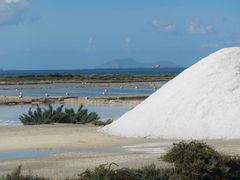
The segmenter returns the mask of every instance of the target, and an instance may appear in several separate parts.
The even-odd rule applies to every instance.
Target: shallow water
[[[17,96],[21,93],[24,96],[43,97],[46,93],[50,96],[65,96],[67,91],[67,93],[72,96],[85,97],[102,96],[102,94],[105,90],[107,95],[116,96],[130,95],[139,94],[143,94],[150,95],[163,85],[166,82],[161,82],[151,83],[150,82],[148,86],[144,86],[142,82],[138,82],[140,83],[128,83],[130,84],[124,86],[114,85],[108,86],[102,87],[104,86],[97,86],[94,84],[52,84],[30,85],[6,85],[0,86],[0,95],[5,96]]]
[[[60,148],[40,149],[28,149],[18,150],[6,151],[0,152],[0,160],[9,160],[26,158],[30,158],[45,157],[50,155],[66,153],[111,153],[130,152],[135,152],[149,154],[160,154],[165,153],[168,147],[168,145],[153,144],[139,144],[141,145],[123,146],[114,146],[108,147],[88,148]]]
[[[166,82],[147,83],[148,85],[146,87],[146,83],[140,82],[133,82],[135,83],[130,83],[120,86],[119,85],[104,86],[93,84],[52,84],[30,85],[6,85],[0,86],[0,95],[9,95],[18,96],[21,92],[23,96],[27,96],[40,97],[45,96],[46,92],[50,96],[65,96],[67,91],[70,96],[89,97],[97,96],[101,96],[104,91],[107,95],[118,96],[144,94],[148,95],[151,94],[163,85]],[[0,105],[0,125],[21,125],[18,117],[24,113],[27,113],[30,107],[33,109],[36,108],[36,105]],[[101,119],[117,119],[132,108],[132,106],[124,105],[86,105],[85,107],[90,111],[97,112]],[[77,109],[80,105],[69,104],[65,104],[66,107],[71,108]],[[59,106],[59,104],[54,104],[55,107]]]
[[[38,106],[34,105],[0,105],[0,125],[21,125],[21,123],[19,120],[19,116],[23,114],[28,112],[29,108],[32,108],[33,110]],[[91,112],[97,112],[99,115],[101,119],[116,119],[123,115],[126,112],[133,108],[132,106],[124,105],[87,105],[83,106],[86,108]],[[65,104],[64,107],[78,109],[79,105],[71,104]],[[53,104],[54,107],[57,107],[61,104]],[[41,107],[47,107],[47,105],[41,105]]]

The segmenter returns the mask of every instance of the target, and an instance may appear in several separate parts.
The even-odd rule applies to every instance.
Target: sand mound
[[[119,119],[113,123],[102,129],[111,134],[129,137],[155,137],[166,138],[189,139],[231,139],[240,138],[240,47],[233,47],[220,50],[199,61],[199,62],[187,69],[175,78],[170,81],[135,108],[125,114]]]

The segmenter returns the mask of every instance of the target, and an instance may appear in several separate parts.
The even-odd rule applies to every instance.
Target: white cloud
[[[215,49],[220,48],[220,45],[216,43],[205,43],[207,44],[203,44],[199,47],[202,49]]]
[[[83,51],[83,52],[88,53],[92,53],[96,52],[97,47],[96,46],[94,37],[90,37],[88,40],[88,47],[84,48]]]
[[[177,29],[176,28],[175,24],[168,22],[163,22],[157,19],[154,19],[152,22],[153,27],[154,27],[159,30],[165,32],[173,32]]]
[[[24,22],[25,19],[24,14],[25,10],[30,8],[31,6],[31,0],[0,0],[0,25],[12,24],[16,24]]]
[[[234,40],[232,41],[218,41],[218,43],[212,43],[214,42],[210,43],[206,43],[201,45],[200,48],[203,49],[219,49],[225,47],[227,47],[240,46],[240,40]]]
[[[127,37],[125,40],[125,47],[128,48],[129,48],[129,47],[131,43],[131,38]]]
[[[91,36],[88,40],[88,44],[92,45],[93,43],[94,45],[94,38],[92,37]]]
[[[205,34],[213,32],[214,30],[213,26],[209,25],[205,25],[203,24],[198,20],[194,20],[190,22],[187,27],[187,31],[192,34]]]

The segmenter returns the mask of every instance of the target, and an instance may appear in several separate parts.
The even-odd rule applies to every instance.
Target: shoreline
[[[65,84],[65,83],[82,84],[88,83],[90,84],[115,83],[124,83],[145,82],[151,82],[168,81],[174,78],[178,74],[134,74],[107,74],[109,75],[91,74],[87,75],[81,74],[76,75],[70,74],[66,75],[58,74],[51,74],[47,75],[37,75],[15,76],[0,76],[0,86],[3,85],[24,85],[45,84],[56,84],[60,83]]]
[[[127,104],[136,105],[138,104],[148,97],[148,95],[128,95],[126,96],[105,96],[99,97],[101,96],[95,97],[84,97],[64,96],[60,96],[40,97],[23,97],[19,98],[18,96],[0,96],[0,105],[12,105],[31,104],[38,104],[57,103],[64,103],[83,104]]]
[[[139,82],[143,83],[160,82],[166,82],[172,79],[168,79],[150,80],[142,80],[138,79],[140,80],[121,80],[120,81],[116,80],[112,80],[106,81],[107,80],[89,81],[75,81],[71,80],[67,81],[66,80],[46,81],[41,81],[43,80],[37,81],[19,81],[15,82],[7,81],[0,81],[0,86],[11,85],[34,85],[51,84],[118,84],[135,83]]]

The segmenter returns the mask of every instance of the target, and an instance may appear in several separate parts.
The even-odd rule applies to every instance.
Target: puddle
[[[18,150],[6,151],[0,152],[0,160],[10,160],[26,158],[32,158],[45,157],[51,155],[66,153],[114,153],[129,152],[133,152],[151,154],[160,154],[165,153],[167,149],[169,146],[168,145],[152,144],[140,144],[140,145],[120,146],[105,147],[95,148],[60,148],[40,149],[30,149]]]
[[[158,143],[148,143],[146,144],[134,145],[126,146],[122,146],[122,147],[125,151],[134,152],[143,152],[149,154],[162,154],[166,152],[169,146],[169,145],[162,144]]]

